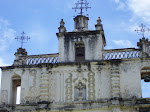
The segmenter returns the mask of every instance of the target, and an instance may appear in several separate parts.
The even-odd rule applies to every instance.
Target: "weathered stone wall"
[[[36,103],[40,101],[61,102],[67,102],[74,101],[75,90],[75,86],[80,82],[86,86],[85,91],[86,89],[86,100],[95,100],[117,98],[129,99],[130,98],[142,98],[141,87],[141,69],[144,67],[150,67],[149,60],[143,61],[139,59],[125,59],[123,60],[113,60],[109,62],[105,61],[101,62],[90,62],[79,64],[60,64],[52,66],[47,66],[43,65],[40,67],[25,68],[3,69],[2,80],[2,84],[1,93],[2,91],[1,99],[2,99],[1,103],[5,102],[7,105],[12,103],[12,77],[16,75],[21,76],[21,103],[27,103],[28,101],[31,103]]]
[[[85,60],[88,61],[101,60],[102,58],[102,52],[104,48],[104,43],[105,43],[103,39],[104,39],[102,35],[103,35],[103,32],[101,31],[88,31],[88,33],[86,32],[68,32],[64,34],[59,34],[58,38],[59,40],[59,61],[62,62],[75,62],[75,43],[78,42],[83,42],[85,47]]]

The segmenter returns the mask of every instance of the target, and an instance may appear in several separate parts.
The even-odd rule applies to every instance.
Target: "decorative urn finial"
[[[59,29],[59,33],[67,32],[66,31],[66,29],[64,25],[65,23],[62,18],[60,22],[60,27],[57,29]]]
[[[102,22],[100,18],[101,17],[98,17],[97,22],[97,24],[95,26],[96,30],[103,30],[103,25],[100,23]]]

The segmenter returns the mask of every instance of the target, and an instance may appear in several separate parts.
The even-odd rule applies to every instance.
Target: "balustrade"
[[[22,57],[23,63],[23,64],[28,65],[34,65],[42,63],[53,63],[51,64],[56,63],[58,63],[58,54],[46,54],[42,55],[29,55],[25,57]]]
[[[118,49],[104,50],[103,53],[103,60],[117,59],[130,58],[137,58],[141,56],[141,50],[139,49],[131,48],[128,48],[124,49]]]
[[[123,59],[128,58],[126,59],[132,58],[136,58],[140,57],[142,52],[141,51],[140,49],[131,48],[128,48],[124,49],[118,49],[104,50],[103,53],[103,60],[118,59]],[[52,54],[36,55],[29,55],[24,57],[20,57],[22,61],[23,65],[35,65],[43,63],[53,63],[51,64],[58,63],[59,61],[58,56],[58,52],[57,54]]]

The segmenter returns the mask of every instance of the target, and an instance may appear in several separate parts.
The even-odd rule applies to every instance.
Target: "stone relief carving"
[[[72,92],[73,94],[72,89],[72,74],[70,74],[68,80],[67,78],[65,82],[66,84],[66,93],[65,91],[66,97],[66,101],[72,101]]]
[[[97,74],[99,74],[96,80],[97,80],[98,93],[98,97],[100,100],[101,94],[101,87],[100,86],[102,82],[101,81],[101,72],[97,72]]]
[[[2,90],[2,92],[1,97],[2,95],[1,99],[2,97],[1,102],[7,104],[8,104],[8,91],[6,90]]]
[[[84,78],[84,76],[82,72],[78,72],[77,76],[78,77],[73,80],[74,84],[77,80],[82,80],[86,82],[88,81],[86,80],[88,79]]]
[[[74,95],[74,99],[75,101],[79,101],[86,100],[86,85],[81,82],[79,82],[76,86],[75,84]]]
[[[88,75],[88,99],[91,100],[95,100],[95,73],[93,72],[89,72]]]

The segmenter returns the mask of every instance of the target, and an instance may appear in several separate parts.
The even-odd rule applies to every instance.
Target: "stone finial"
[[[103,30],[103,25],[100,23],[102,22],[100,18],[101,17],[98,17],[97,22],[97,24],[95,26],[96,30]]]
[[[60,22],[60,27],[57,29],[59,29],[59,33],[67,32],[66,31],[66,29],[64,25],[65,23],[62,18]]]
[[[100,25],[102,21],[101,21],[100,17],[98,17],[97,21],[98,22],[96,23]]]
[[[60,24],[60,26],[64,26],[65,22],[64,23],[63,19],[61,19]]]
[[[150,40],[149,42],[148,38],[143,37],[143,38],[138,41],[140,42],[137,42],[137,46],[141,49],[142,49],[142,56],[149,56],[149,52]]]
[[[22,65],[23,63],[22,57],[28,56],[27,55],[27,53],[25,49],[21,48],[17,49],[17,52],[14,54],[16,57],[14,61],[14,65]]]

